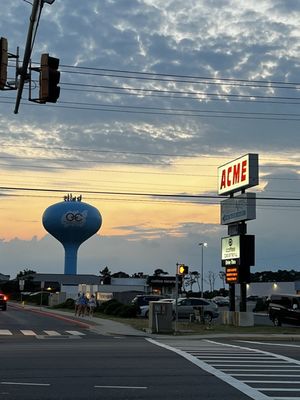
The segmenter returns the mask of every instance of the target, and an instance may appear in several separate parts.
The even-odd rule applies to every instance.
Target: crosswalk
[[[169,349],[184,357],[206,371],[211,373],[239,390],[253,399],[262,400],[300,400],[300,361],[284,356],[261,350],[235,345],[220,343],[212,340],[190,341],[172,341],[161,343],[156,342],[156,344]]]
[[[23,329],[13,331],[8,329],[0,329],[0,337],[6,336],[21,336],[19,335],[30,337],[35,337],[39,338],[44,337],[60,337],[71,336],[79,338],[87,335],[83,332],[82,331],[70,330],[63,331],[49,330],[38,330],[38,331],[26,329],[27,330]]]

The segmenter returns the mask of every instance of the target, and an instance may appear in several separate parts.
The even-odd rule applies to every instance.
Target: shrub
[[[136,317],[138,309],[139,308],[135,305],[127,305],[122,303],[115,299],[112,299],[108,301],[101,304],[97,309],[97,311],[101,312],[108,315],[113,315],[118,317],[129,318]]]
[[[57,309],[61,308],[74,309],[75,307],[75,300],[70,298],[69,298],[64,302],[53,306],[53,308]]]

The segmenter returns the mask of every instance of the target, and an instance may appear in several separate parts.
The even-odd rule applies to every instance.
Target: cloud
[[[1,140],[0,162],[3,185],[99,191],[103,190],[120,191],[154,192],[154,188],[167,193],[215,193],[217,166],[248,152],[260,153],[262,182],[260,195],[297,192],[299,133],[299,100],[297,95],[299,70],[299,9],[297,1],[263,0],[259,2],[242,2],[238,0],[112,0],[80,2],[66,0],[44,5],[32,55],[33,65],[39,65],[40,55],[44,52],[60,59],[61,81],[61,94],[57,104],[40,105],[28,101],[28,87],[26,83],[19,115],[13,113],[16,92],[1,92],[0,132]],[[219,269],[220,236],[227,234],[226,228],[218,225],[215,208],[201,206],[196,210],[176,207],[171,219],[171,207],[157,213],[155,203],[149,208],[132,207],[118,197],[120,207],[114,207],[106,197],[104,209],[110,220],[110,231],[102,238],[95,237],[80,253],[80,268],[96,271],[100,264],[136,272],[142,269],[149,271],[160,264],[172,272],[177,260],[199,266],[199,239],[210,243],[206,252],[208,268]],[[46,206],[43,199],[32,215],[33,206],[24,199],[21,203],[14,192],[2,192],[11,195],[10,205],[1,195],[2,217],[9,221],[9,229],[2,229],[3,269],[17,271],[26,260],[17,254],[27,254],[27,261],[32,269],[62,271],[62,249],[47,236],[42,238],[39,215]],[[257,268],[262,268],[267,264],[275,268],[278,262],[288,265],[297,263],[297,233],[298,219],[295,207],[278,207],[278,203],[268,201],[265,206],[259,205],[257,220],[249,223],[249,229],[257,234]],[[9,39],[9,51],[14,52],[19,45],[22,60],[32,5],[20,0],[12,0],[2,4],[0,20],[2,29],[1,34]],[[39,239],[25,240],[20,221],[28,223],[26,231],[36,230]],[[33,96],[38,96],[38,72],[31,75]],[[10,59],[9,76],[14,77],[14,62]]]

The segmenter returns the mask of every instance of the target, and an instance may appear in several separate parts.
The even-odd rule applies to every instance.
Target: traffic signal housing
[[[183,276],[188,274],[188,268],[189,270],[188,266],[184,265],[185,264],[182,264],[178,265],[177,273],[179,273],[177,274]]]
[[[0,42],[0,90],[4,90],[7,80],[8,57],[8,42],[6,38],[1,37]]]
[[[40,73],[40,84],[39,101],[42,103],[50,102],[52,103],[56,103],[59,97],[60,93],[60,87],[58,86],[60,79],[60,72],[58,71],[59,63],[59,58],[50,57],[49,54],[41,54]]]

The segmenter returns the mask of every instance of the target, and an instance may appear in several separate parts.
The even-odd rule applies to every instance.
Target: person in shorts
[[[96,300],[94,295],[91,295],[91,296],[88,302],[89,314],[89,315],[91,318],[94,314],[95,309],[97,305]]]

